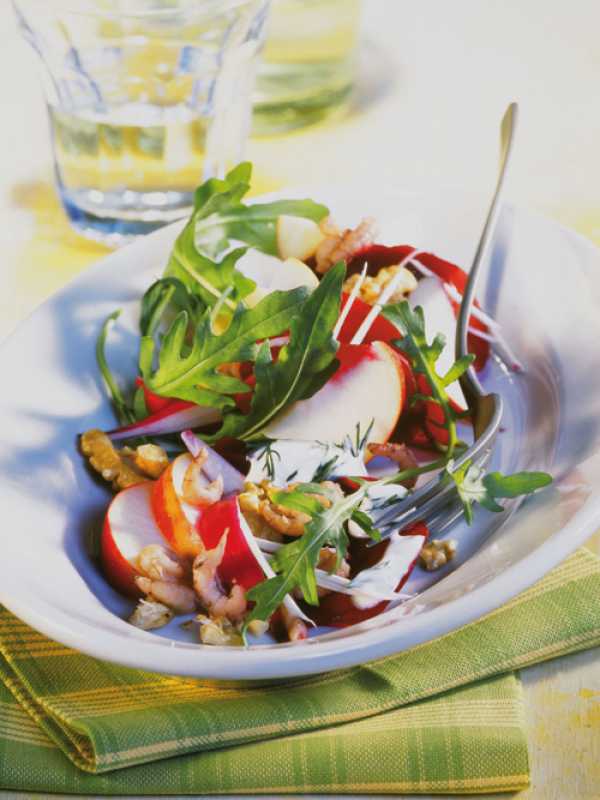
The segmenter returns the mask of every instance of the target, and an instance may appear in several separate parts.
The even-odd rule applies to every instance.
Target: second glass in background
[[[346,106],[352,92],[356,76],[361,5],[361,0],[272,0],[266,44],[254,94],[254,131],[259,134],[274,133],[311,124]]]

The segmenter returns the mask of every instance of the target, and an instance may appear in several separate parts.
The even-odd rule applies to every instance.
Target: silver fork
[[[495,190],[470,271],[460,307],[456,329],[455,354],[457,359],[468,353],[468,328],[478,278],[492,241],[500,209],[500,205],[511,155],[518,116],[518,104],[512,103],[505,112],[501,124],[501,150],[498,176]],[[424,518],[439,535],[462,515],[462,506],[458,503],[448,510],[448,505],[454,499],[456,487],[443,471],[412,494],[392,506],[378,517],[375,522],[384,538],[392,532]],[[469,461],[481,467],[490,459],[493,445],[499,430],[503,411],[503,402],[499,395],[485,392],[472,366],[459,379],[473,423],[474,439],[473,444],[455,460],[455,470]]]

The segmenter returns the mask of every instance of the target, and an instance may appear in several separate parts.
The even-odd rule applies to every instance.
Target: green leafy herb
[[[312,480],[316,483],[327,480],[331,474],[334,468],[340,459],[340,454],[336,453],[329,459],[319,464],[313,475]]]
[[[277,218],[282,215],[288,215],[306,218],[320,223],[329,213],[328,207],[308,199],[293,199],[247,205],[240,202],[250,188],[252,165],[246,162],[239,165],[227,175],[223,182],[212,178],[197,190],[195,197],[196,244],[202,254],[215,257],[227,250],[232,241],[239,241],[271,255],[278,255],[276,232]]]
[[[256,383],[249,412],[245,414],[233,409],[226,413],[222,427],[212,438],[217,439],[228,436],[244,440],[251,440],[261,435],[267,426],[279,413],[293,402],[309,398],[325,384],[337,368],[335,357],[338,345],[332,333],[339,314],[341,291],[345,270],[341,262],[328,272],[303,305],[300,313],[293,317],[289,323],[290,335],[289,343],[282,348],[276,362],[272,361],[270,348],[267,342],[259,348],[255,363],[255,373]]]
[[[372,419],[364,433],[361,432],[361,427],[360,422],[356,423],[354,442],[349,435],[346,435],[343,441],[339,446],[343,448],[353,456],[357,458],[364,456],[364,452],[371,435],[375,420]]]
[[[105,352],[106,340],[109,330],[112,324],[119,316],[121,312],[118,310],[108,316],[102,327],[96,343],[96,359],[102,376],[112,401],[115,411],[122,426],[136,421],[136,415],[126,402],[120,389],[108,365]]]
[[[346,523],[351,520],[358,524],[375,542],[381,538],[371,516],[360,506],[371,488],[403,480],[407,477],[447,465],[444,480],[454,480],[464,506],[466,519],[469,524],[473,521],[472,503],[476,502],[493,511],[503,510],[495,499],[528,494],[550,484],[552,477],[544,472],[523,472],[507,476],[494,472],[487,475],[469,462],[457,470],[453,469],[454,462],[441,459],[433,464],[403,471],[375,482],[362,482],[357,490],[344,498],[339,499],[325,487],[314,483],[300,484],[292,490],[270,490],[269,495],[273,502],[307,514],[311,517],[301,537],[279,549],[272,558],[271,564],[277,575],[258,584],[249,591],[248,598],[256,604],[246,620],[246,626],[254,619],[267,620],[288,594],[299,586],[307,603],[318,605],[316,573],[320,549],[326,545],[336,548],[338,566],[346,554],[348,545]],[[314,494],[324,494],[332,501],[331,506],[325,509]],[[378,510],[385,507],[385,502]],[[388,521],[386,527],[393,523]]]
[[[415,399],[438,403],[444,414],[444,425],[448,433],[448,443],[444,448],[448,458],[452,457],[457,447],[461,445],[457,430],[457,422],[461,416],[454,411],[446,390],[448,386],[459,378],[468,368],[474,359],[472,354],[466,355],[456,361],[445,376],[439,376],[436,370],[436,364],[445,346],[445,337],[438,333],[430,344],[427,339],[423,309],[419,306],[413,310],[406,300],[401,303],[384,307],[382,314],[404,333],[404,338],[397,343],[411,359],[413,370],[425,377],[432,391],[432,396],[417,395]]]
[[[140,327],[140,332],[142,336],[152,335],[170,315],[171,319],[182,310],[187,310],[191,320],[195,320],[206,307],[197,295],[192,294],[182,282],[175,278],[162,278],[152,284],[143,296],[141,304]]]
[[[271,564],[278,575],[256,585],[248,593],[248,599],[256,604],[246,619],[245,627],[254,619],[267,620],[283,601],[286,595],[299,586],[306,601],[314,605],[318,605],[318,597],[315,570],[318,562],[321,547],[330,546],[336,548],[338,564],[347,553],[348,541],[346,525],[366,495],[368,487],[362,487],[356,492],[335,502],[327,509],[314,498],[309,497],[298,489],[293,492],[277,492],[277,503],[311,514],[311,521],[306,524],[303,536],[291,543],[283,546],[273,556]]]
[[[258,446],[248,448],[248,453],[259,459],[264,459],[266,475],[269,481],[274,481],[276,473],[276,461],[281,462],[281,454],[275,449],[273,441],[266,439],[252,445],[258,444]]]
[[[252,309],[237,307],[229,325],[223,333],[213,331],[211,310],[207,309],[200,318],[190,343],[188,337],[190,319],[186,311],[180,312],[161,341],[157,369],[152,371],[155,343],[151,337],[143,337],[141,347],[142,373],[147,387],[153,392],[162,396],[173,397],[220,409],[235,405],[232,394],[248,391],[248,386],[236,378],[218,372],[217,368],[226,363],[255,360],[259,347],[256,341],[280,334],[289,324],[289,319],[299,312],[306,300],[307,292],[304,287],[285,292],[277,291],[267,296]]]
[[[506,476],[498,472],[494,472],[487,474],[479,467],[474,465],[470,460],[456,470],[453,461],[449,461],[446,467],[447,473],[457,486],[458,493],[464,507],[466,520],[470,525],[473,520],[473,503],[476,502],[487,509],[494,512],[500,512],[505,509],[496,500],[500,498],[513,498],[531,493],[547,486],[552,482],[552,476],[544,472],[521,472]]]
[[[222,180],[211,178],[196,190],[193,215],[176,241],[165,273],[165,277],[176,277],[209,305],[214,304],[226,288],[231,287],[231,294],[226,303],[230,310],[254,290],[255,284],[235,269],[236,262],[246,252],[247,246],[230,250],[233,243],[242,243],[272,255],[277,255],[276,222],[280,215],[287,214],[321,221],[328,213],[328,209],[310,200],[285,200],[262,204],[245,205],[241,201],[249,190],[252,168],[250,163],[241,163]]]
[[[381,541],[381,535],[378,529],[374,527],[373,521],[370,515],[358,508],[353,511],[351,518],[357,525],[375,541]],[[385,504],[378,506],[378,510],[385,508]],[[387,500],[387,506],[393,504],[393,501]]]

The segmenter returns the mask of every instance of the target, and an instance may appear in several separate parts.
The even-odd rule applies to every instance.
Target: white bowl
[[[159,672],[225,680],[262,680],[330,671],[396,653],[459,627],[496,608],[543,576],[589,537],[600,522],[599,462],[600,414],[600,253],[585,240],[549,221],[517,209],[503,211],[493,256],[479,293],[484,306],[497,318],[528,371],[522,376],[512,376],[496,364],[488,369],[485,380],[503,393],[508,411],[494,460],[504,472],[522,468],[549,469],[556,477],[554,486],[502,516],[479,512],[471,529],[459,524],[453,534],[459,541],[459,557],[446,572],[427,574],[416,570],[407,588],[422,592],[407,604],[360,625],[312,638],[305,643],[253,647],[245,651],[194,644],[174,625],[160,635],[135,629],[123,619],[130,605],[109,587],[88,553],[87,536],[103,517],[108,493],[91,479],[76,448],[77,434],[90,427],[113,427],[114,419],[102,388],[93,352],[101,321],[118,306],[131,312],[144,289],[161,273],[179,225],[169,227],[103,259],[37,310],[0,348],[1,397],[0,402],[0,507],[3,516],[0,564],[0,602],[44,635],[99,658]],[[410,242],[463,265],[469,263],[482,214],[460,192],[426,198],[404,193],[378,195],[375,189],[352,187],[312,191],[311,196],[329,203],[337,220],[352,224],[367,213],[380,220],[384,242]],[[110,360],[131,375],[135,370],[136,340],[125,323],[110,341]]]

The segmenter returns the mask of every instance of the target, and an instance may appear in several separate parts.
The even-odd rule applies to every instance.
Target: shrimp
[[[294,642],[303,640],[308,637],[308,629],[304,621],[298,617],[296,617],[290,612],[286,606],[282,604],[280,607],[281,618],[288,634],[289,641]]]
[[[168,607],[177,614],[185,614],[195,612],[197,605],[197,601],[194,590],[182,584],[169,581],[159,580],[153,580],[149,578],[141,576],[136,576],[135,582],[140,591],[150,599],[162,604]]]
[[[411,470],[418,467],[418,463],[413,455],[404,443],[389,442],[383,443],[371,442],[367,446],[368,452],[373,456],[381,456],[391,460],[398,464],[401,470]],[[416,482],[416,477],[401,482],[407,488],[412,488]]]
[[[217,502],[222,498],[224,490],[224,484],[222,476],[218,475],[216,479],[212,481],[209,480],[203,470],[204,465],[208,457],[207,451],[203,448],[193,460],[190,464],[186,471],[183,479],[182,494],[184,500],[191,505],[198,507],[207,507]]]
[[[184,569],[181,564],[172,558],[170,556],[162,545],[153,544],[145,547],[141,550],[137,557],[135,566],[141,575],[150,579],[169,582],[176,581],[184,576]]]
[[[324,274],[340,260],[349,261],[353,255],[373,242],[375,237],[375,224],[373,219],[367,217],[354,229],[346,229],[340,232],[337,228],[329,226],[325,232],[326,236],[318,246],[315,256],[317,273]]]
[[[194,561],[192,569],[194,588],[199,599],[212,617],[222,617],[232,620],[240,620],[244,615],[247,609],[247,603],[244,588],[237,584],[233,584],[228,595],[224,590],[220,582],[217,571],[223,559],[229,531],[227,528],[216,547],[197,556]]]

